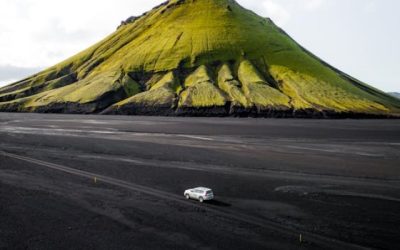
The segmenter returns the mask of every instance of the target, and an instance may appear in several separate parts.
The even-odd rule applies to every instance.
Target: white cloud
[[[302,7],[303,5],[306,10],[308,10],[313,11],[319,9],[325,2],[325,0],[308,0],[304,1],[305,0],[301,1],[298,2],[302,2]]]
[[[6,80],[0,80],[0,88],[12,83],[13,83],[19,80],[20,79],[8,79]]]
[[[368,1],[365,3],[364,10],[366,13],[372,13],[376,12],[377,6],[377,5],[376,1],[372,0],[371,0],[369,1]]]
[[[121,20],[125,19],[132,15],[139,15],[153,6],[161,2],[163,0],[136,0],[133,2],[130,0],[99,1],[91,0],[60,0],[56,1],[52,0],[0,0],[0,64],[8,64],[21,67],[36,67],[49,66],[62,60],[82,50],[96,42],[115,30]],[[127,8],[127,6],[132,6],[132,8]]]
[[[265,9],[268,16],[269,17],[275,21],[278,25],[282,26],[288,22],[290,20],[291,16],[289,10],[282,5],[277,3],[277,2],[271,0],[267,0],[262,2],[262,5]]]
[[[29,68],[21,67],[10,65],[0,65],[0,87],[9,83],[16,82],[14,81],[20,80],[33,74],[38,72],[38,71],[42,70],[42,68],[32,67],[34,68]]]
[[[280,26],[284,26],[292,20],[293,16],[300,13],[300,14],[309,12],[313,12],[318,10],[327,3],[327,0],[238,0],[238,2],[244,6],[253,10],[257,13],[262,16],[269,17],[276,23]]]

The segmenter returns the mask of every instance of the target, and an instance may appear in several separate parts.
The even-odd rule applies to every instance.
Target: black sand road
[[[400,120],[301,120],[131,117],[24,114],[4,114],[0,115],[0,249],[400,249]],[[214,189],[216,200],[205,204],[184,200],[183,190],[197,186],[207,186]]]

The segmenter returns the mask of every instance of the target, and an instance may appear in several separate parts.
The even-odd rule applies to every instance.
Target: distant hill
[[[390,92],[389,94],[400,99],[400,93],[398,92]]]
[[[261,17],[241,6],[235,0],[170,0],[137,17],[132,17],[123,22],[113,34],[84,51],[44,71],[0,89],[0,111],[22,112],[127,114],[134,115],[239,116],[295,117],[339,117],[390,116],[400,114],[400,100],[357,80],[327,64],[297,43],[270,19]]]

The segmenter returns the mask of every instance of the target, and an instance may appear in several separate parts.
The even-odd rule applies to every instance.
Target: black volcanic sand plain
[[[307,120],[285,119],[179,118],[58,115],[1,113],[0,119],[0,249],[398,249],[400,242],[400,122],[396,120]],[[203,204],[183,199],[183,190],[198,186],[206,186],[214,189],[217,200]]]

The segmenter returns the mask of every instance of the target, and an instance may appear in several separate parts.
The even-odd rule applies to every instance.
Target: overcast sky
[[[236,0],[241,4],[261,15],[270,17],[302,45],[329,63],[343,71],[367,83],[386,91],[400,91],[400,79],[398,73],[400,69],[400,34],[399,30],[400,20],[400,1],[396,0]],[[0,86],[29,75],[67,58],[86,48],[115,30],[121,20],[133,15],[138,15],[152,8],[164,0],[0,0]]]

